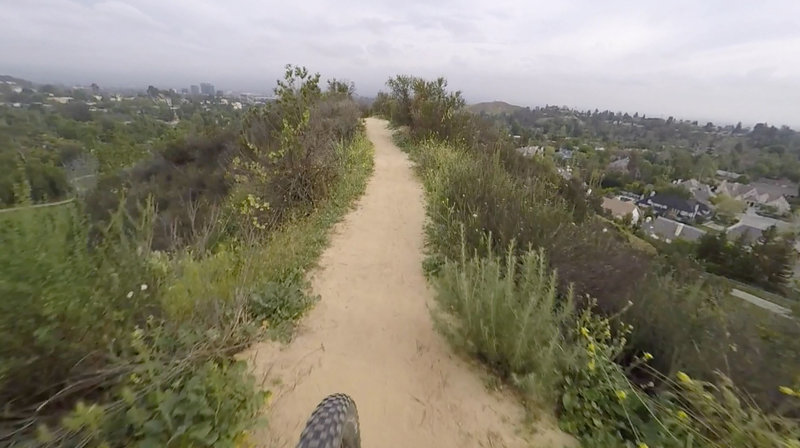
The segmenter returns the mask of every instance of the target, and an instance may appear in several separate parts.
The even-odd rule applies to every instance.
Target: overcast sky
[[[223,89],[269,91],[286,63],[303,64],[325,76],[353,79],[361,95],[371,96],[394,74],[405,73],[428,77],[443,75],[472,102],[497,99],[528,106],[552,104],[604,109],[723,122],[767,122],[800,128],[800,0],[604,1],[407,0],[329,1],[311,0],[0,0],[0,72],[39,81],[127,86],[183,87],[208,80]]]

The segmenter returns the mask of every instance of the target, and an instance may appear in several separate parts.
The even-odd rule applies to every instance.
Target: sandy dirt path
[[[325,251],[311,281],[314,290],[322,299],[304,318],[293,341],[285,346],[271,342],[257,344],[246,354],[265,385],[275,395],[267,411],[268,428],[253,436],[253,441],[264,447],[294,447],[308,416],[322,398],[336,392],[348,393],[356,401],[360,417],[363,448],[416,447],[420,448],[561,446],[570,439],[557,431],[541,429],[532,434],[522,434],[524,411],[515,399],[509,395],[487,391],[481,370],[456,356],[433,327],[429,309],[432,297],[422,272],[424,206],[422,189],[412,172],[411,162],[392,142],[385,120],[367,119],[367,134],[375,146],[375,172],[357,208],[335,227],[330,247]]]

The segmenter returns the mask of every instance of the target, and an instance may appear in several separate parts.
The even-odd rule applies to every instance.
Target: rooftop
[[[612,215],[616,217],[620,217],[625,216],[634,212],[637,208],[635,204],[631,202],[627,202],[616,198],[604,198],[602,205],[603,208],[610,211]]]
[[[653,237],[658,239],[662,239],[669,242],[679,239],[690,241],[698,241],[706,232],[698,228],[662,217],[655,218],[655,220],[644,225],[644,230]]]

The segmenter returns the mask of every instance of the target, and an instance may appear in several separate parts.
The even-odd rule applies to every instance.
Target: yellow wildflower
[[[688,420],[688,416],[686,412],[682,410],[678,410],[676,414],[679,420],[684,421]]]
[[[643,355],[644,360],[647,361],[651,360],[653,359],[653,355],[651,353],[647,352],[646,351]]]
[[[680,382],[684,384],[690,384],[692,383],[692,379],[685,373],[681,371],[677,372],[677,377]]]
[[[626,392],[621,390],[617,390],[616,393],[616,395],[618,399],[620,402],[625,400],[627,398],[627,394]]]
[[[596,348],[594,343],[590,343],[588,346],[588,350],[590,353],[594,353]]]
[[[590,371],[594,371],[596,366],[595,367],[595,362],[593,359],[588,362],[588,365],[587,365]]]
[[[589,332],[587,328],[585,327],[581,327],[580,331],[583,336],[588,338],[589,334]]]
[[[637,446],[637,448],[649,448],[647,444],[643,442],[640,442]]]
[[[791,388],[786,386],[779,386],[779,391],[783,394],[790,396],[800,396],[800,394],[799,394]]]

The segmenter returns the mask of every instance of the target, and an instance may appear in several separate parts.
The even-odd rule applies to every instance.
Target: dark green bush
[[[126,211],[137,216],[142,203],[152,198],[155,208],[152,247],[158,250],[173,249],[182,247],[195,240],[220,218],[219,209],[229,194],[233,182],[226,172],[238,150],[235,135],[230,131],[218,129],[203,136],[189,136],[173,140],[151,158],[138,164],[129,170],[104,178],[86,199],[88,209],[94,221],[98,223],[107,222],[110,213],[118,207],[120,197],[124,194]]]

